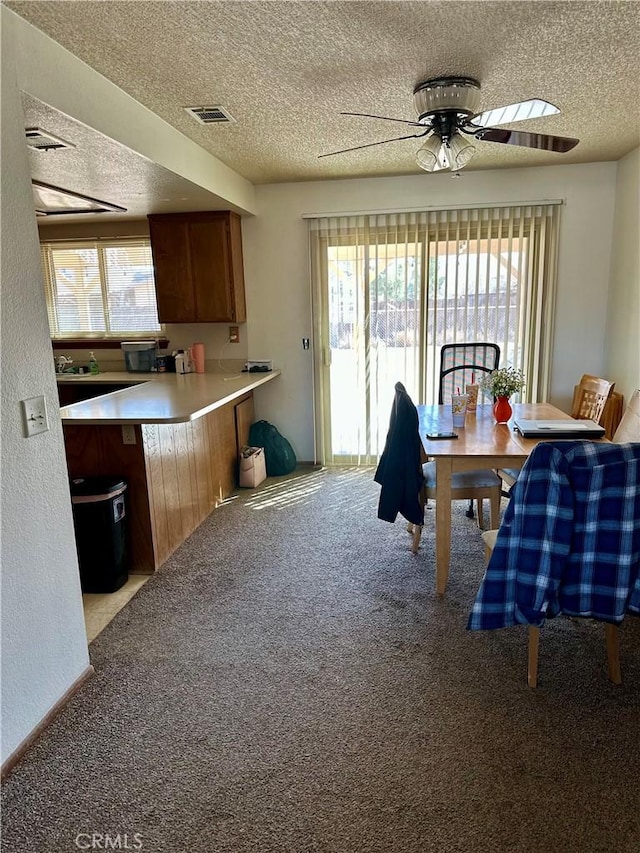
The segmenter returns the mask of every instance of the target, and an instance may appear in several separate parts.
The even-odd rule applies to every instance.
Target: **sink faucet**
[[[67,367],[73,364],[73,359],[64,355],[60,355],[55,359],[56,367],[56,373],[62,373],[67,372]]]

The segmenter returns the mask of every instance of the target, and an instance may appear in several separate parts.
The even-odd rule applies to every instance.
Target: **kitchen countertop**
[[[107,372],[94,375],[56,374],[57,381],[61,384],[121,384],[131,386],[84,401],[60,408],[61,423],[75,425],[165,423],[180,423],[194,420],[211,411],[280,376],[280,370],[274,370],[268,373],[210,373],[180,375],[172,373],[133,374],[125,372]]]

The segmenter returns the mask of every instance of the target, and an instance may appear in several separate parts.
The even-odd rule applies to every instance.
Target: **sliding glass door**
[[[310,220],[314,325],[316,349],[316,398],[318,455],[325,464],[374,464],[383,449],[396,382],[401,380],[416,403],[437,401],[440,348],[445,343],[485,340],[500,344],[503,363],[521,367],[529,379],[526,400],[544,399],[547,391],[552,321],[555,248],[555,206],[534,208],[489,208]]]

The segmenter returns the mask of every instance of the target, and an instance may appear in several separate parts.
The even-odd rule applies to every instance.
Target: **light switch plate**
[[[25,426],[25,436],[29,437],[49,430],[49,426],[46,408],[45,396],[37,396],[21,401]]]

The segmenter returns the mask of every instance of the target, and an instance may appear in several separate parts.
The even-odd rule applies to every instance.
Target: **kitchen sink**
[[[115,379],[112,374],[105,376],[105,374],[94,374],[60,373],[56,373],[56,380],[60,382],[74,381],[81,381],[87,383],[119,385],[123,387],[134,386],[140,384],[148,380],[138,379],[129,379],[119,378]]]

